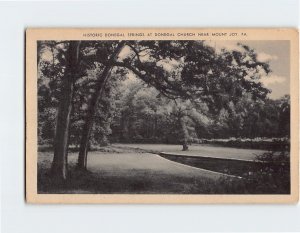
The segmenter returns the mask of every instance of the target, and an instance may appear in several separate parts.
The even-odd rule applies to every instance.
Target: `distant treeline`
[[[290,147],[290,143],[289,139],[285,138],[271,139],[268,140],[259,138],[253,139],[255,140],[249,139],[240,139],[238,138],[236,139],[221,140],[215,139],[204,139],[197,142],[206,144],[205,143],[222,146],[226,147],[230,147],[248,149],[259,149],[273,151],[289,151]]]
[[[161,95],[154,88],[144,87],[139,81],[132,81],[114,81],[107,86],[105,96],[99,104],[91,137],[91,145],[103,146],[112,143],[153,143],[182,144],[185,139],[190,143],[212,143],[225,146],[266,149],[271,148],[275,145],[274,142],[229,140],[230,141],[215,141],[209,139],[231,138],[229,137],[254,139],[259,137],[272,138],[290,137],[290,97],[286,96],[276,100],[269,99],[254,101],[249,94],[240,99],[235,103],[229,102],[218,112],[210,112],[205,104],[195,104],[188,101],[170,100]],[[38,134],[39,144],[52,144],[55,130],[56,106],[50,106],[39,112],[39,122]],[[71,122],[70,136],[69,140],[71,145],[79,145],[85,110],[84,98],[83,94],[77,96],[73,103],[74,109]],[[46,93],[47,89],[39,89],[39,106],[47,105]]]

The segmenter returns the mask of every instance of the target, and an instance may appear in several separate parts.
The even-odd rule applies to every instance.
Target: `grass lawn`
[[[58,187],[53,186],[47,178],[47,171],[49,171],[52,158],[52,152],[40,152],[38,161],[39,181],[39,193],[47,192],[56,193],[195,193],[199,192],[199,187],[202,186],[201,193],[209,193],[213,192],[207,184],[215,182],[222,176],[213,172],[187,166],[167,160],[155,154],[143,153],[109,153],[93,151],[88,155],[88,168],[89,172],[85,174],[78,174],[74,168],[77,156],[76,152],[69,155],[70,177],[69,181],[65,184]]]
[[[286,189],[279,189],[271,183],[272,187],[270,190],[268,183],[261,183],[260,180],[250,180],[250,182],[245,180],[227,176],[203,169],[189,166],[166,159],[155,154],[146,152],[154,149],[157,151],[174,151],[179,152],[182,147],[174,145],[117,144],[112,146],[101,148],[101,151],[90,151],[88,157],[88,172],[81,172],[75,169],[78,152],[70,152],[68,157],[69,163],[69,176],[66,182],[62,184],[56,184],[49,175],[53,153],[52,151],[43,151],[38,153],[38,193],[97,193],[108,194],[112,193],[159,194],[229,194],[272,193],[284,193],[290,191]],[[203,146],[191,146],[191,152],[201,156],[203,152],[211,151],[211,157],[215,147]],[[242,157],[250,156],[253,150],[244,150]],[[221,148],[218,147],[216,151],[223,155]],[[229,148],[224,149],[233,150],[235,155],[237,149]],[[269,182],[269,180],[265,180],[262,182]]]
[[[254,160],[256,156],[265,152],[265,150],[247,149],[234,148],[217,146],[210,145],[206,144],[200,145],[194,144],[189,146],[189,151],[182,151],[182,146],[180,145],[153,144],[152,144],[112,144],[117,147],[138,148],[146,150],[151,150],[161,152],[170,152],[178,154],[183,154],[193,156],[199,156],[225,158],[239,159],[250,160]]]

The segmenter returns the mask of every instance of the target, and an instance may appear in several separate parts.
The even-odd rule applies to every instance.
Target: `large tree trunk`
[[[89,139],[91,134],[92,128],[94,122],[94,118],[97,107],[97,104],[104,90],[104,88],[105,84],[108,79],[111,67],[106,67],[103,72],[102,75],[101,79],[98,81],[96,89],[90,101],[85,119],[85,123],[83,127],[82,135],[80,145],[79,155],[78,159],[78,163],[77,165],[79,169],[86,170],[87,166],[87,155],[89,147]]]
[[[96,89],[89,103],[88,110],[85,119],[85,123],[83,127],[82,137],[81,138],[79,155],[78,160],[77,167],[82,170],[87,170],[87,157],[89,146],[89,141],[92,130],[92,128],[94,121],[95,114],[99,100],[100,99],[105,87],[105,85],[110,76],[110,72],[112,68],[111,62],[115,60],[120,52],[124,45],[124,42],[119,43],[119,44],[114,52],[110,58],[107,65],[106,66],[98,79],[97,86],[96,84]]]
[[[74,81],[76,74],[77,67],[79,58],[79,48],[80,42],[75,41],[71,41],[68,50],[66,54],[66,67],[65,74],[62,80],[61,94],[57,117],[56,129],[54,141],[54,155],[51,170],[52,177],[58,182],[67,179],[67,152],[68,148],[69,128],[70,118],[72,107],[72,101],[74,89]]]
[[[180,119],[180,123],[182,134],[182,144],[183,148],[182,151],[187,151],[188,149],[188,139],[189,137],[187,127],[185,122],[184,117],[181,117]]]

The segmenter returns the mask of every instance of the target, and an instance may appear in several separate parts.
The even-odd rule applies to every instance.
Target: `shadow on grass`
[[[38,193],[67,194],[67,193],[88,194],[289,194],[289,184],[283,186],[281,182],[275,181],[273,177],[266,178],[266,176],[260,177],[256,175],[252,177],[253,179],[239,179],[227,177],[222,177],[216,180],[205,178],[189,178],[177,176],[162,176],[156,177],[147,175],[135,176],[111,176],[102,175],[90,172],[81,172],[73,168],[71,168],[69,172],[69,178],[63,183],[58,184],[51,179],[47,172],[41,171],[38,172]]]
[[[69,177],[64,183],[58,183],[53,181],[49,175],[50,169],[50,157],[46,155],[40,161],[38,165],[38,193],[43,193],[62,194],[66,193],[89,194],[290,194],[290,159],[287,152],[276,153],[272,152],[268,152],[256,157],[256,160],[260,162],[259,169],[251,170],[244,174],[243,179],[234,178],[226,176],[222,176],[218,179],[211,179],[203,177],[186,177],[173,174],[161,173],[152,173],[146,170],[136,170],[126,173],[122,173],[102,171],[95,173],[87,171],[83,172],[75,169],[75,163],[71,162],[69,168]]]
[[[218,172],[226,174],[242,176],[241,180],[231,178],[226,176],[222,177],[213,184],[209,184],[211,186],[215,185],[214,189],[215,193],[224,194],[290,194],[290,160],[289,153],[285,151],[278,152],[274,151],[270,151],[256,156],[255,161],[245,161],[229,159],[209,158],[189,156],[171,155],[161,154],[161,156],[170,160],[196,167]]]
[[[172,175],[152,175],[142,171],[139,176],[109,175],[98,173],[93,173],[88,171],[84,172],[76,170],[73,166],[69,170],[69,177],[64,183],[57,183],[50,178],[49,174],[49,170],[39,169],[38,174],[38,193],[53,193],[57,194],[70,193],[87,194],[91,193],[106,194],[179,194],[211,194],[215,193],[214,181],[206,178],[184,177]]]

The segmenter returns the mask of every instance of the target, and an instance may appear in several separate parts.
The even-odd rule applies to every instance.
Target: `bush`
[[[220,178],[217,193],[252,194],[290,194],[290,160],[289,153],[286,151],[277,152],[273,151],[271,152],[267,152],[257,156],[255,161],[259,162],[259,167],[255,170],[251,171],[244,175],[244,179],[234,180],[231,178],[224,177]]]
[[[265,139],[261,138],[249,139],[234,138],[230,138],[228,139],[202,139],[202,143],[206,143],[223,146],[226,147],[231,147],[247,149],[254,149],[271,150],[271,151],[278,150],[289,150],[290,146],[290,141],[285,138],[275,138]]]

